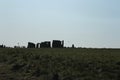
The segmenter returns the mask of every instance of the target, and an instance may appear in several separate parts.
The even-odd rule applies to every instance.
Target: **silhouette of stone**
[[[51,48],[51,42],[49,41],[44,41],[46,42],[41,42],[40,44],[40,48]]]
[[[31,42],[28,42],[28,44],[27,48],[35,48],[35,44]]]
[[[62,40],[61,48],[62,47],[63,49],[64,45],[64,40]]]
[[[0,48],[3,48],[3,45],[0,45]]]
[[[40,43],[37,43],[36,48],[40,48]]]
[[[0,45],[0,48],[5,48],[5,45]]]
[[[72,48],[75,48],[74,44],[72,44]]]
[[[64,46],[64,41],[57,40],[53,40],[52,44],[52,48],[63,48]]]

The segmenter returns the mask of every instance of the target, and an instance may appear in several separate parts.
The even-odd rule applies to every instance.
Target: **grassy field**
[[[63,48],[59,49],[9,49],[5,48],[7,49],[0,49],[0,80],[120,80],[120,49],[75,49],[69,48],[67,49]]]

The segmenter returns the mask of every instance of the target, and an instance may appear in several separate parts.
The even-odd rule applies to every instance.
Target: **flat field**
[[[27,49],[14,49],[6,48],[2,49],[1,47],[0,52],[0,80],[120,80],[120,49],[86,49],[78,48],[80,49],[74,48],[75,49],[69,48],[62,48],[60,49],[54,48]]]

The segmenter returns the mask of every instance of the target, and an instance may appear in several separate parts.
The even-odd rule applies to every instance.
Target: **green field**
[[[0,49],[0,80],[120,80],[120,49],[78,49],[66,48],[56,49],[50,48],[52,49],[10,49],[4,48],[6,49]]]

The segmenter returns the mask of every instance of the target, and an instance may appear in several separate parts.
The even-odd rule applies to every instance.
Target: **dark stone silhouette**
[[[49,41],[44,41],[46,42],[41,42],[40,44],[40,48],[51,48],[51,42]]]
[[[0,48],[3,48],[3,45],[0,45]]]
[[[63,48],[64,46],[64,41],[57,40],[53,40],[52,44],[52,48]]]
[[[35,45],[34,43],[30,42],[28,42],[28,44],[27,48],[51,48],[51,42],[49,41],[43,41],[45,42],[38,43]],[[57,40],[53,40],[52,44],[52,48],[63,48],[64,46],[64,39],[63,41]]]
[[[31,42],[28,42],[28,44],[27,48],[35,48],[35,44]]]
[[[72,48],[75,48],[74,44],[72,44]]]
[[[40,43],[37,43],[36,48],[40,48]]]
[[[0,45],[0,48],[5,48],[5,45]]]

